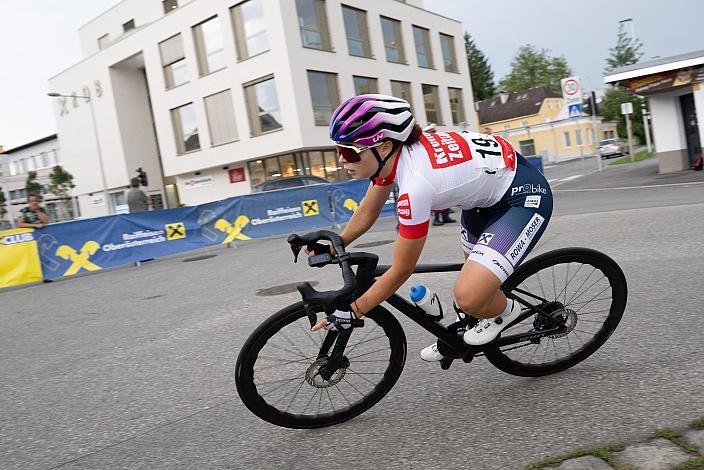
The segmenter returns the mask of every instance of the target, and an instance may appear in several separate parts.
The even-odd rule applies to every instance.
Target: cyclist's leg
[[[492,217],[492,213],[486,209],[475,208],[467,210],[462,210],[460,224],[460,240],[464,255],[466,261],[487,225]]]
[[[498,288],[508,277],[535,245],[544,231],[552,213],[552,195],[548,184],[544,177],[521,157],[519,157],[518,171],[513,183],[500,203],[495,207],[486,227],[480,235],[457,280],[455,287],[455,297],[460,307],[466,312],[478,318],[492,318],[507,312],[509,306],[504,295]]]

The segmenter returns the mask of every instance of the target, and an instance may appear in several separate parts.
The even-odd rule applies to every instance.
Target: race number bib
[[[516,153],[512,145],[500,136],[496,135],[487,135],[475,133],[467,133],[467,141],[474,159],[476,167],[494,170],[505,168],[515,169],[516,161]]]

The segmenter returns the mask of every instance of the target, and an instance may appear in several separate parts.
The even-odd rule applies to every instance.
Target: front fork
[[[344,356],[344,352],[354,327],[336,331],[328,330],[323,341],[316,359],[328,357],[328,361],[320,368],[318,372],[323,379],[327,381],[341,368],[347,368],[349,365],[349,360]],[[317,315],[310,306],[306,303],[305,308],[311,327],[312,328],[317,322]],[[364,320],[359,320],[355,323],[355,327],[364,327]],[[333,352],[329,354],[331,347]]]

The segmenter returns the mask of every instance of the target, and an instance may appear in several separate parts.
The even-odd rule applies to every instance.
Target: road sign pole
[[[647,151],[651,152],[652,149],[648,118],[648,113],[644,102],[641,102],[641,108],[643,120],[644,130],[646,139]]]
[[[632,129],[630,117],[630,113],[626,115],[627,133],[629,152],[631,158],[631,162],[634,162],[635,160],[633,153],[632,136]]]
[[[590,91],[590,101],[592,128],[592,133],[594,148],[594,152],[597,159],[598,165],[598,172],[602,171],[602,165],[601,156],[599,151],[599,147],[598,143],[600,139],[598,138],[596,118],[596,101],[594,95],[594,91]]]

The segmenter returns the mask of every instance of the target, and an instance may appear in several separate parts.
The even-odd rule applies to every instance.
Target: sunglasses
[[[361,147],[336,143],[336,149],[339,154],[343,157],[346,162],[351,163],[355,163],[361,161],[361,153],[369,149],[382,145],[385,142],[381,142],[371,146]]]

